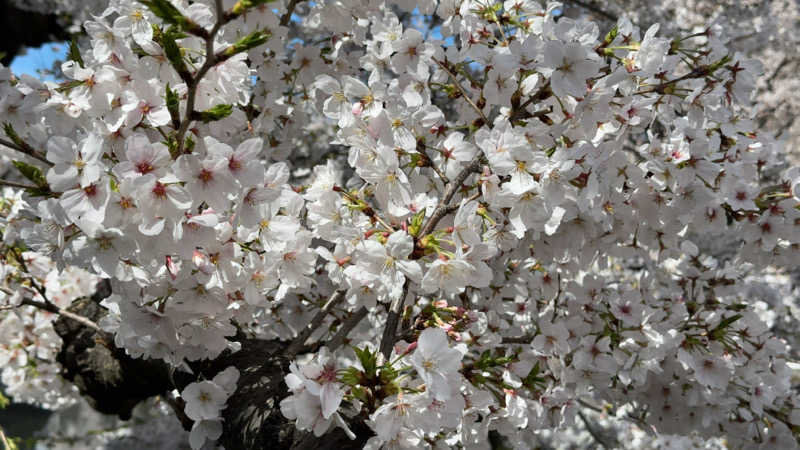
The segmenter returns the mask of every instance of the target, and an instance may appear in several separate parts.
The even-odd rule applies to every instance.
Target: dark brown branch
[[[288,420],[280,413],[279,403],[289,395],[284,379],[289,372],[289,361],[284,355],[287,342],[241,338],[242,349],[237,352],[226,351],[215,360],[190,363],[193,374],[176,371],[161,360],[147,360],[131,358],[124,350],[115,347],[112,336],[65,318],[60,318],[53,325],[64,343],[56,359],[63,365],[62,375],[76,385],[87,400],[98,411],[129,419],[135,405],[151,396],[161,396],[167,400],[172,389],[183,390],[188,384],[200,378],[211,379],[222,370],[234,365],[240,374],[236,391],[228,400],[223,411],[223,433],[218,443],[230,450],[261,448],[291,449],[310,448],[325,450],[361,449],[372,433],[363,422],[350,424],[358,438],[351,441],[341,429],[332,429],[321,438],[297,430],[293,422]],[[107,311],[99,305],[100,300],[110,294],[110,289],[102,289],[91,299],[78,300],[70,308],[72,312],[98,322]],[[367,312],[358,310],[342,327],[340,334],[352,329]],[[169,402],[178,414],[184,408],[179,398]],[[182,418],[183,427],[190,428],[193,423]]]
[[[480,153],[473,158],[468,165],[463,168],[451,183],[447,185],[444,195],[429,219],[420,231],[419,236],[422,237],[430,233],[438,223],[447,213],[449,203],[461,187],[463,183],[471,174],[479,171],[484,160],[484,155]]]
[[[604,10],[597,5],[594,4],[591,0],[587,1],[575,0],[571,0],[570,3],[573,3],[583,8],[601,16],[604,18],[613,22],[617,22],[618,18],[617,16],[611,13]]]
[[[535,336],[525,336],[511,337],[506,337],[502,338],[502,344],[530,344]]]
[[[53,313],[77,322],[82,325],[97,331],[102,331],[100,327],[94,322],[88,318],[59,307],[53,303],[36,301],[29,298],[23,298],[20,304],[21,305],[33,306],[39,309]]]
[[[290,344],[286,351],[287,358],[290,359],[298,353],[305,343],[308,338],[322,323],[329,313],[331,309],[339,303],[344,297],[344,291],[336,291],[326,302],[320,309],[315,316],[309,323]]]
[[[281,18],[280,21],[280,25],[285,26],[289,24],[292,15],[296,6],[299,2],[299,0],[291,0],[287,6],[287,10]]]
[[[593,438],[598,444],[605,449],[611,449],[618,448],[619,444],[613,441],[613,437],[611,440],[603,435],[602,430],[598,430],[592,423],[584,414],[583,411],[579,411],[578,414],[585,426],[587,430]]]
[[[438,60],[434,58],[431,59],[437,63],[444,72],[447,73],[454,85],[458,90],[462,96],[468,103],[477,113],[480,117],[484,124],[489,124],[488,119],[480,108],[473,101],[468,95],[458,81],[456,75],[447,67],[446,63]]]
[[[1,179],[0,180],[0,186],[4,186],[9,187],[30,190],[38,189],[38,187],[30,185],[26,185],[21,183],[17,183]]]
[[[217,20],[211,31],[205,39],[205,53],[206,59],[201,67],[195,75],[187,85],[187,101],[183,121],[176,135],[178,155],[183,152],[185,135],[188,130],[190,124],[193,120],[194,108],[196,96],[196,92],[200,82],[207,72],[219,61],[214,51],[214,43],[216,34],[225,23],[230,19],[221,8],[221,3],[216,1],[217,7]]]
[[[392,300],[388,313],[386,323],[380,344],[380,351],[388,361],[391,354],[392,349],[396,341],[395,337],[399,320],[409,288],[409,281],[407,278],[403,287],[402,294],[397,298]]]
[[[186,403],[182,398],[178,396],[174,397],[168,393],[168,394],[160,396],[171,408],[175,413],[183,428],[187,430],[191,429],[193,425],[193,421],[186,415],[185,410]]]
[[[352,314],[342,325],[335,336],[327,343],[327,347],[332,351],[336,350],[344,343],[349,332],[359,324],[362,319],[366,316],[368,312],[366,308],[362,306],[362,307]]]
[[[13,142],[0,138],[0,144],[38,160],[44,163],[49,166],[53,166],[54,164],[46,159],[46,157],[41,153],[32,148],[25,148],[18,145]]]

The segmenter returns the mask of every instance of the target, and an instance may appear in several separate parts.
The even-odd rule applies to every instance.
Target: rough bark
[[[229,450],[248,449],[335,449],[340,450],[361,448],[372,433],[364,424],[354,425],[357,439],[352,441],[338,428],[319,438],[298,430],[281,415],[279,402],[289,395],[284,381],[289,362],[283,355],[288,343],[242,338],[242,349],[236,353],[226,352],[213,361],[193,363],[191,367],[195,374],[200,374],[209,379],[232,364],[240,371],[240,377],[236,392],[228,399],[226,408],[223,412],[223,433],[219,443]],[[197,378],[184,372],[173,371],[163,361],[132,358],[113,344],[113,336],[93,330],[66,318],[61,318],[55,322],[56,332],[62,337],[63,345],[57,359],[63,366],[63,376],[77,385],[82,394],[96,410],[108,414],[115,414],[124,419],[130,418],[133,407],[144,399],[158,395],[166,395],[173,389],[181,390]],[[102,288],[93,298],[75,302],[70,309],[97,322],[107,312],[98,302],[110,293]],[[184,427],[191,428],[191,421],[184,421]]]

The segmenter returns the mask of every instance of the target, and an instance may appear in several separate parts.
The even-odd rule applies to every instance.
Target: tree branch
[[[22,184],[0,179],[0,186],[4,186],[28,190],[34,189],[38,189],[39,188],[35,186]]]
[[[347,319],[342,325],[335,336],[328,342],[327,347],[331,352],[339,348],[344,342],[349,332],[359,324],[362,319],[366,316],[368,312],[366,308],[362,306]]]
[[[441,219],[447,215],[449,203],[463,183],[472,173],[478,172],[484,161],[484,155],[480,153],[473,158],[468,165],[463,168],[451,183],[447,185],[444,195],[429,219],[419,232],[418,236],[422,237],[430,233],[435,227]]]
[[[524,335],[526,336],[510,337],[503,337],[501,342],[504,344],[514,345],[517,344],[530,344],[535,337],[531,335]]]
[[[380,351],[388,361],[395,342],[396,329],[400,318],[400,314],[403,308],[404,302],[407,295],[410,281],[406,278],[401,296],[392,300],[388,313],[386,323],[380,344]]]
[[[46,159],[46,157],[39,152],[31,148],[26,148],[19,146],[13,142],[0,138],[0,145],[7,147],[31,157],[38,160],[42,162],[48,166],[52,167],[54,164]]]
[[[445,63],[434,58],[431,59],[438,64],[448,75],[462,96],[478,114],[481,118],[485,124],[490,124],[487,118],[483,112],[473,101],[467,94],[463,88],[458,81],[456,75],[449,70]]]
[[[584,423],[587,430],[597,443],[601,446],[606,449],[613,449],[618,447],[618,444],[611,442],[605,437],[601,434],[600,430],[597,430],[594,426],[584,414],[583,411],[578,411],[578,415]]]
[[[296,6],[299,2],[299,0],[291,0],[287,6],[287,10],[281,18],[280,21],[280,26],[287,26],[289,23],[294,10]]]
[[[61,308],[54,304],[49,302],[40,302],[27,298],[23,298],[19,306],[25,305],[32,306],[45,311],[57,314],[63,317],[67,318],[96,331],[102,332],[103,330],[93,321],[83,316],[76,314],[65,309]]]
[[[14,448],[8,441],[6,436],[3,431],[2,427],[0,427],[0,441],[3,445],[5,450],[10,450]]]
[[[344,291],[336,291],[331,296],[307,325],[290,344],[286,351],[286,357],[289,359],[293,358],[301,349],[310,335],[320,326],[329,313],[331,309],[339,303],[344,297]]]
[[[92,407],[107,414],[114,414],[125,420],[130,419],[133,408],[140,402],[153,396],[163,396],[166,400],[173,389],[181,390],[199,378],[209,379],[232,365],[241,373],[236,390],[227,402],[227,407],[222,411],[223,431],[219,443],[229,450],[260,448],[296,449],[309,439],[317,450],[337,450],[360,449],[372,433],[365,424],[357,422],[351,423],[351,428],[357,435],[357,440],[350,440],[341,429],[333,429],[320,438],[298,430],[293,422],[286,419],[280,411],[279,403],[289,395],[284,380],[289,371],[289,360],[284,356],[285,342],[242,338],[242,349],[236,352],[225,351],[217,359],[192,362],[190,366],[193,374],[174,370],[162,360],[133,358],[122,349],[116,348],[107,335],[72,320],[60,319],[54,323],[54,329],[64,342],[56,360],[61,364],[64,378],[73,382]],[[100,298],[109,293],[98,291],[99,295],[77,301],[69,308],[74,312],[98,321],[108,312],[99,305]],[[170,404],[179,416],[184,407],[178,398]],[[184,426],[191,428],[192,422],[181,418]],[[354,327],[345,323],[342,330]]]
[[[171,408],[175,413],[182,426],[186,431],[191,430],[193,425],[193,421],[186,415],[185,410],[186,402],[179,396],[174,397],[168,393],[168,394],[160,396]]]
[[[184,146],[184,138],[189,126],[193,120],[196,92],[200,82],[205,75],[218,61],[218,60],[213,48],[215,37],[220,28],[232,18],[223,11],[221,1],[216,1],[217,13],[217,18],[216,22],[208,36],[204,37],[206,58],[205,62],[187,85],[187,100],[184,117],[176,136],[177,144],[177,153],[182,154]]]
[[[604,10],[595,4],[591,1],[571,0],[570,2],[601,16],[604,18],[613,22],[617,22],[618,18],[617,16]]]

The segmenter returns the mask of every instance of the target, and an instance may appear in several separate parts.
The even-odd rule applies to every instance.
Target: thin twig
[[[773,87],[773,82],[783,69],[785,67],[794,60],[789,58],[784,57],[770,76],[767,78],[766,83],[770,91]]]
[[[445,215],[455,212],[460,208],[460,204],[453,204],[455,205],[450,205],[445,207]],[[481,197],[482,193],[479,189],[477,192],[468,198],[467,198],[465,203],[470,203],[468,202],[474,201]]]
[[[291,19],[294,9],[299,2],[299,0],[291,0],[287,6],[287,10],[281,18],[280,23],[281,26],[287,26]]]
[[[217,20],[210,33],[205,39],[205,48],[206,58],[204,63],[187,85],[187,100],[184,117],[176,136],[177,144],[177,153],[179,154],[183,152],[185,134],[188,130],[189,126],[193,120],[196,94],[200,82],[207,72],[219,61],[218,56],[214,51],[214,43],[215,37],[220,28],[231,19],[223,10],[221,0],[216,0],[217,14]]]
[[[47,303],[51,303],[47,297],[46,293],[43,287],[35,280],[33,276],[29,276],[28,279],[33,287]],[[24,259],[24,258],[15,247],[11,247],[11,251],[20,265],[24,273],[30,274],[30,272]]]
[[[447,177],[441,170],[441,169],[431,162],[431,163],[430,167],[445,185],[449,183],[449,179]],[[446,164],[446,159],[445,162]]]
[[[468,165],[463,168],[451,183],[447,185],[444,195],[431,216],[421,230],[418,236],[423,237],[431,232],[442,218],[447,214],[448,206],[450,202],[465,180],[473,173],[479,170],[484,160],[484,155],[480,153],[473,158]]]
[[[31,157],[36,159],[44,163],[49,166],[53,166],[54,164],[46,159],[46,157],[32,148],[28,149],[19,146],[13,142],[0,138],[0,145],[10,148]]]
[[[344,297],[344,291],[335,291],[308,324],[289,345],[285,353],[289,359],[293,358],[301,349],[310,335],[320,326],[329,313],[331,309],[339,303]]]
[[[20,304],[21,305],[33,306],[48,312],[54,313],[77,322],[85,326],[101,332],[103,331],[95,322],[85,317],[62,308],[50,302],[40,302],[27,298],[23,298]]]
[[[503,337],[501,342],[504,344],[530,344],[535,336],[527,335],[524,336],[512,337]]]
[[[7,438],[3,431],[2,427],[0,427],[0,442],[2,442],[4,446],[4,450],[10,450],[13,448],[7,439]]]
[[[614,443],[611,443],[599,433],[585,416],[582,411],[578,411],[579,416],[585,424],[586,428],[591,435],[603,448],[610,449],[616,448],[618,446]]]
[[[185,410],[186,402],[179,396],[174,398],[169,394],[165,394],[160,397],[172,408],[182,425],[185,430],[191,430],[194,422],[186,415]]]
[[[481,118],[485,124],[490,124],[487,118],[483,112],[473,101],[467,94],[463,88],[458,81],[456,75],[451,72],[444,62],[435,59],[437,58],[432,58],[434,62],[435,62],[448,74],[456,88],[458,89],[462,96],[478,114]]]
[[[597,406],[591,403],[590,402],[580,398],[576,399],[580,405],[596,412],[600,413],[604,413],[606,411],[601,407]]]
[[[327,344],[328,349],[332,352],[339,348],[344,342],[349,332],[359,324],[362,319],[368,314],[366,307],[362,307],[355,312],[343,323],[335,336]]]
[[[375,210],[364,201],[356,197],[346,190],[338,186],[334,186],[333,191],[342,193],[348,200],[354,204],[363,206],[360,211],[369,217],[374,223],[376,222],[383,226],[388,231],[391,233],[395,231],[393,227],[389,225],[386,221],[379,216]]]
[[[40,295],[44,301],[40,302],[29,298],[23,298],[19,306],[28,305],[53,313],[57,314],[75,321],[94,330],[102,332],[103,330],[93,321],[85,317],[72,312],[58,306],[49,300],[43,287],[31,276],[28,279],[33,287]],[[23,256],[19,253],[17,249],[12,247],[11,250],[17,260],[22,268],[24,273],[30,273],[28,269]]]
[[[597,14],[613,22],[617,22],[618,18],[615,15],[604,10],[590,1],[571,0],[571,3],[573,3]]]
[[[0,180],[0,186],[4,186],[23,189],[29,190],[38,189],[36,186],[27,185],[13,182],[1,179]]]

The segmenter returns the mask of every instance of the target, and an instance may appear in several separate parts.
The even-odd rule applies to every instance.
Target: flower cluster
[[[422,2],[363,0],[309,2],[297,10],[256,0],[115,2],[86,26],[92,46],[63,65],[67,81],[57,85],[0,71],[0,102],[9,160],[21,181],[3,195],[4,281],[10,293],[22,288],[26,301],[66,308],[88,277],[71,272],[76,265],[110,281],[114,294],[102,303],[109,311],[100,324],[131,356],[164,360],[175,367],[241,350],[240,337],[285,341],[290,364],[281,412],[300,429],[321,436],[335,425],[348,431],[355,420],[371,428],[370,448],[481,447],[493,433],[522,449],[541,431],[557,432],[578,423],[584,409],[621,411],[640,428],[666,434],[721,436],[744,443],[796,442],[800,406],[788,364],[798,349],[770,308],[794,312],[797,291],[780,281],[800,258],[800,170],[786,167],[783,144],[759,129],[749,103],[760,65],[728,48],[718,28],[665,38],[656,24],[643,32],[625,17],[601,32],[597,23],[558,16],[558,2],[447,0]],[[219,438],[224,401],[236,390],[236,374],[228,371],[183,390],[193,449]],[[49,258],[65,269],[50,277],[39,276],[27,259]],[[34,315],[19,295],[2,300],[18,315]],[[20,324],[5,335],[16,338],[24,333]],[[792,296],[776,306],[776,291]]]
[[[292,394],[281,402],[280,407],[283,415],[296,421],[297,429],[312,431],[317,436],[322,436],[329,428],[332,423],[336,422],[348,431],[348,427],[336,411],[343,400],[344,392],[342,385],[338,380],[336,362],[324,347],[316,356],[314,360],[299,364],[293,362],[290,366],[290,374],[286,377],[286,382]]]
[[[47,301],[58,307],[69,305],[75,300],[93,294],[99,277],[72,265],[61,271],[51,259],[34,252],[16,252],[12,250],[13,259],[3,264],[3,279],[12,281],[18,288],[12,291],[5,289],[0,290],[1,304],[5,305],[0,323],[0,376],[5,392],[19,401],[38,404],[51,409],[59,408],[72,404],[78,395],[77,389],[60,376],[60,366],[55,360],[62,343],[52,324],[59,317],[57,313],[36,307]],[[49,295],[43,296],[46,291]]]
[[[227,399],[235,392],[239,374],[238,370],[234,367],[229,367],[216,375],[213,379],[191,383],[184,388],[180,395],[185,403],[184,411],[187,417],[193,421],[193,425],[189,437],[190,444],[193,450],[203,448],[209,440],[212,444],[222,435],[222,412],[225,408]]]

